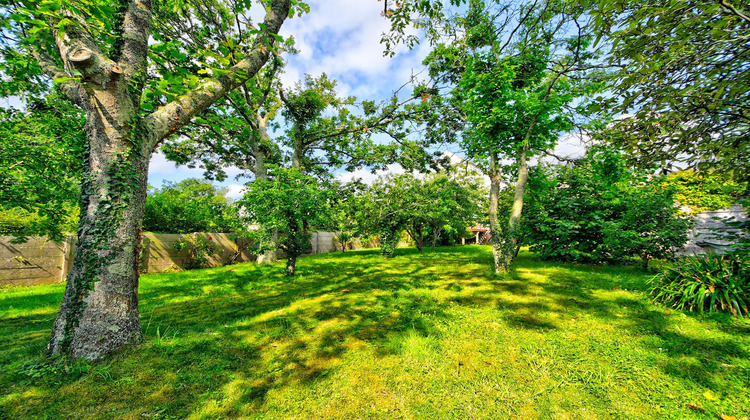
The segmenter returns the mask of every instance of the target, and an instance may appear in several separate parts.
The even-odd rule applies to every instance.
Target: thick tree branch
[[[31,49],[31,53],[38,63],[45,74],[53,80],[59,79],[70,78],[69,74],[55,64],[52,58],[44,52],[35,49]],[[85,108],[85,96],[82,92],[82,86],[76,80],[66,80],[57,83],[61,90],[69,100],[81,108]]]
[[[750,23],[750,18],[735,7],[726,0],[720,0],[719,3],[722,6],[727,9],[733,14],[742,19],[746,23]]]
[[[125,76],[129,78],[139,71],[145,69],[146,63],[148,44],[148,40],[151,29],[153,16],[152,13],[152,0],[129,0],[122,24],[122,48],[120,56],[114,59],[125,69]]]
[[[256,74],[265,65],[275,40],[275,36],[289,13],[290,7],[290,0],[273,0],[268,8],[264,22],[266,30],[257,38],[250,53],[241,61],[232,67],[222,76],[209,80],[190,92],[161,107],[145,118],[144,121],[149,130],[148,141],[152,149],[164,138],[190,121],[195,116],[214,103],[228,92],[240,86]]]

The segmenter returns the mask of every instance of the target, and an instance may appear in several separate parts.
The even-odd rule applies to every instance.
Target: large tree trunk
[[[51,32],[66,70],[57,66],[45,50],[32,52],[42,68],[52,79],[62,78],[61,88],[71,99],[86,110],[88,143],[82,190],[82,205],[77,246],[71,272],[67,279],[66,289],[47,350],[50,355],[67,354],[77,358],[97,359],[128,344],[140,342],[141,332],[138,309],[138,236],[144,211],[149,160],[152,152],[160,141],[181,127],[224,95],[255,75],[266,62],[278,31],[289,12],[290,0],[272,0],[267,8],[264,34],[257,38],[250,53],[242,60],[220,76],[205,81],[201,85],[141,119],[138,75],[146,70],[147,51],[152,19],[150,0],[127,0],[120,30],[122,43],[119,56],[113,59],[103,52],[86,28],[86,20],[71,11],[64,11],[70,19],[81,24],[67,25],[65,33]],[[71,68],[80,76],[75,81],[68,78]]]
[[[145,206],[148,169],[151,147],[135,117],[135,108],[127,95],[127,86],[113,78],[102,90],[88,89],[86,95],[88,148],[82,184],[81,215],[72,270],[68,277],[63,301],[55,322],[48,350],[50,355],[69,354],[75,358],[95,359],[120,348],[125,344],[140,342],[141,334],[138,307],[138,237]]]

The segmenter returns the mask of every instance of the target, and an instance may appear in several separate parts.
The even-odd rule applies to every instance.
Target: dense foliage
[[[675,198],[680,204],[689,208],[692,213],[697,213],[710,210],[716,210],[729,207],[733,204],[737,203],[746,191],[747,183],[742,184],[735,181],[725,173],[704,171],[684,170],[667,176],[665,179],[673,183],[675,190]]]
[[[634,161],[644,164],[683,161],[707,170],[719,168],[745,180],[750,174],[750,138],[747,134],[750,121],[750,51],[746,35],[750,25],[750,18],[743,12],[750,5],[749,1],[647,0],[604,1],[591,1],[589,7],[596,18],[592,29],[603,37],[611,48],[608,61],[617,69],[610,84],[613,94],[601,100],[613,115],[632,114],[631,118],[621,119],[608,130],[617,144],[626,148]]]
[[[427,134],[435,138],[457,138],[467,155],[476,161],[490,178],[489,215],[495,272],[507,272],[510,268],[519,239],[519,225],[524,204],[524,192],[529,179],[528,163],[531,158],[553,148],[561,134],[572,129],[577,106],[582,103],[581,98],[597,89],[598,56],[592,45],[593,35],[584,29],[588,21],[585,9],[575,2],[557,1],[510,2],[473,0],[451,2],[456,8],[438,1],[406,1],[398,5],[388,16],[392,23],[392,32],[384,37],[387,46],[402,42],[412,45],[417,39],[405,31],[410,16],[420,16],[412,22],[418,28],[424,29],[433,48],[426,61],[433,84],[424,92],[431,98],[437,118],[427,124]],[[508,214],[498,214],[498,197],[504,175],[513,182],[515,189],[513,206]]]
[[[237,207],[230,204],[224,195],[226,191],[218,189],[209,182],[193,179],[189,179],[176,183],[165,182],[161,189],[150,189],[147,199],[143,227],[144,231],[164,233],[219,232],[231,232],[237,230],[241,224],[239,219]]]
[[[380,237],[381,253],[388,258],[393,256],[402,231],[406,230],[420,252],[425,242],[429,237],[433,249],[445,231],[463,232],[467,226],[475,222],[481,217],[482,202],[486,199],[486,191],[475,177],[456,174],[436,173],[427,174],[423,179],[409,173],[380,177],[365,193],[360,195],[358,209],[358,221],[361,231]]]
[[[58,95],[52,95],[44,99],[28,102],[26,111],[10,108],[0,108],[0,235],[46,235],[53,239],[61,239],[64,234],[75,232],[78,219],[79,184],[81,175],[85,137],[83,133],[83,118],[80,111]]]
[[[685,257],[652,279],[650,292],[655,299],[680,310],[715,311],[723,311],[742,316],[750,314],[750,263],[747,259],[735,254],[721,255],[708,254],[704,256]]]
[[[571,261],[604,262],[632,256],[641,257],[644,268],[652,258],[672,258],[675,249],[687,241],[688,220],[679,216],[679,209],[674,202],[674,190],[659,177],[651,177],[627,167],[619,152],[609,149],[593,148],[585,157],[570,166],[558,167],[556,173],[540,168],[538,178],[532,181],[532,194],[525,223],[527,238],[532,250],[547,259]]]
[[[254,240],[262,247],[265,243],[272,248],[278,248],[286,253],[287,263],[287,276],[294,276],[297,258],[311,248],[311,230],[316,226],[327,225],[333,188],[314,177],[306,175],[296,168],[277,168],[269,171],[269,179],[264,181],[256,181],[249,184],[243,198],[238,202],[243,208],[243,219],[258,226]],[[258,252],[266,250],[262,248]]]

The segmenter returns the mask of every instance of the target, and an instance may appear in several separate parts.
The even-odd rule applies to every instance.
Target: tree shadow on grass
[[[626,331],[639,342],[639,346],[648,350],[663,372],[682,381],[690,382],[715,390],[720,390],[722,385],[717,378],[727,372],[721,368],[721,364],[730,364],[738,360],[747,360],[750,355],[745,347],[730,339],[696,337],[681,332],[680,325],[683,312],[667,310],[650,302],[647,296],[634,294],[620,295],[621,288],[613,283],[607,276],[593,275],[589,268],[579,270],[573,269],[554,271],[548,275],[548,281],[541,286],[546,295],[554,301],[556,307],[564,308],[566,313],[587,314]],[[720,330],[731,324],[730,316],[720,316],[723,320],[717,321]],[[687,317],[699,317],[699,315],[687,313]],[[657,362],[665,357],[667,361]]]
[[[491,308],[502,313],[501,321],[511,328],[544,335],[563,328],[572,317],[588,315],[644,338],[641,346],[656,355],[660,346],[668,348],[667,361],[660,369],[679,380],[713,387],[721,363],[749,356],[742,346],[727,341],[690,337],[672,328],[677,321],[636,295],[612,293],[602,298],[602,292],[611,292],[619,284],[590,267],[547,265],[521,258],[516,271],[505,277],[488,276],[486,266],[491,262],[486,252],[466,247],[418,254],[413,251],[401,253],[393,260],[381,260],[376,251],[300,258],[299,277],[284,278],[282,264],[267,266],[243,265],[145,278],[142,289],[142,321],[146,339],[144,345],[124,351],[110,362],[110,385],[94,387],[91,375],[52,392],[20,392],[3,404],[40,405],[40,413],[46,403],[73,400],[84,390],[88,393],[81,404],[128,409],[148,415],[161,412],[181,418],[202,410],[209,417],[241,417],[264,409],[271,391],[288,387],[309,386],[332,377],[348,354],[365,345],[373,350],[381,358],[399,352],[390,340],[406,333],[440,338],[436,323],[452,320],[450,305]],[[712,359],[713,365],[703,360],[699,367],[682,356]],[[455,272],[440,271],[442,265],[454,267]],[[48,337],[46,333],[42,339],[34,339],[42,345]],[[535,278],[538,269],[543,275]]]

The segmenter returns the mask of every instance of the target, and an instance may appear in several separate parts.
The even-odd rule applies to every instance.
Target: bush
[[[686,257],[681,259],[668,269],[651,280],[650,294],[657,300],[677,309],[695,311],[723,311],[742,316],[748,314],[750,306],[750,263],[740,256],[735,254],[721,255],[710,254],[705,256]]]
[[[590,149],[587,155],[570,166],[557,167],[555,171],[541,167],[536,169],[530,180],[528,205],[523,226],[526,244],[531,245],[531,250],[544,259],[566,261],[603,263],[639,256],[645,269],[653,258],[672,259],[675,250],[686,242],[690,221],[679,214],[679,208],[674,205],[674,191],[670,184],[657,177],[627,167],[618,151],[599,147]]]
[[[225,191],[219,190],[211,183],[195,179],[189,179],[176,183],[165,182],[161,189],[150,189],[146,202],[143,223],[143,231],[186,234],[192,232],[233,232],[239,229],[241,225],[237,207],[230,204],[224,195]]]

